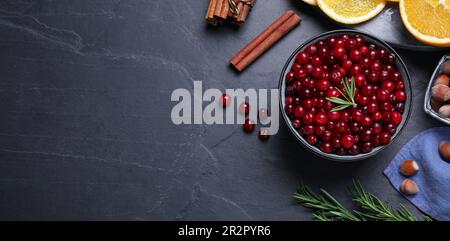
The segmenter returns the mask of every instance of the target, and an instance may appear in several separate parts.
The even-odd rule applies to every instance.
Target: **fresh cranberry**
[[[396,56],[392,53],[390,54],[385,58],[385,62],[388,64],[394,64],[396,61]]]
[[[318,139],[317,136],[311,135],[310,134],[307,138],[307,142],[312,145],[316,145],[318,143]]]
[[[355,84],[358,88],[359,87],[363,86],[366,82],[366,77],[362,74],[358,74],[354,77],[355,79]]]
[[[383,89],[379,89],[377,92],[377,97],[379,101],[388,101],[389,99],[389,92]]]
[[[315,104],[313,100],[311,99],[305,99],[303,102],[303,107],[307,109],[310,109],[315,106]]]
[[[337,132],[342,134],[346,133],[349,129],[348,124],[347,126],[346,122],[338,122],[336,125],[336,130]]]
[[[335,48],[344,48],[345,46],[345,41],[341,39],[338,39],[335,44]]]
[[[351,146],[348,150],[348,153],[352,155],[358,155],[360,152],[359,147],[356,145]]]
[[[300,68],[293,70],[294,71],[294,75],[296,79],[300,80],[304,80],[307,76],[308,74],[305,68],[300,67]]]
[[[392,124],[396,125],[396,126],[400,125],[400,124],[402,121],[403,117],[401,113],[395,111],[391,113],[392,117],[391,115],[391,120]]]
[[[355,138],[351,135],[344,135],[346,136],[342,137],[341,144],[342,142],[343,147],[345,147],[347,149],[351,148],[355,143]]]
[[[370,102],[367,107],[367,111],[370,113],[372,113],[372,114],[377,112],[378,110],[378,106],[377,102]]]
[[[312,45],[309,45],[305,50],[305,52],[309,54],[311,56],[313,56],[317,54],[318,50],[317,45],[316,47],[313,43]]]
[[[297,129],[301,127],[301,121],[298,119],[294,119],[292,122],[292,126]]]
[[[341,147],[342,145],[340,138],[333,138],[331,141],[331,145],[333,148],[337,148],[336,149]]]
[[[332,131],[334,130],[336,126],[335,122],[331,121],[328,121],[326,125],[325,126],[327,130]]]
[[[360,62],[360,66],[361,65],[363,69],[369,69],[371,65],[371,63],[370,59],[366,57],[367,58],[363,58]]]
[[[307,125],[310,124],[312,124],[314,121],[314,115],[311,113],[306,113],[303,117],[303,123]]]
[[[362,73],[362,69],[360,65],[358,64],[354,64],[351,69],[351,75],[354,76],[355,76]]]
[[[362,58],[363,55],[361,51],[357,49],[352,49],[354,50],[351,50],[349,58],[351,58],[349,59],[355,62],[359,62]]]
[[[317,66],[315,67],[314,67],[311,73],[313,77],[317,79],[321,78],[324,73],[324,70],[322,66]]]
[[[305,52],[301,52],[297,55],[296,59],[296,62],[299,64],[306,64],[309,60],[309,54]]]
[[[357,122],[361,122],[364,116],[363,112],[362,111],[358,109],[354,109],[352,113],[352,116],[353,120]]]
[[[370,67],[372,71],[376,72],[380,72],[382,68],[382,66],[380,62],[379,61],[376,61],[372,62],[372,63]]]
[[[378,55],[377,51],[373,50],[370,50],[368,54],[368,58],[373,61],[373,60],[377,60],[378,59]]]
[[[355,47],[356,47],[360,48],[364,43],[365,42],[363,37],[359,35],[356,35],[355,38]]]
[[[397,82],[401,80],[401,76],[399,72],[397,71],[396,71],[392,73],[392,80],[395,82]]]
[[[337,43],[337,39],[333,37],[331,37],[327,39],[327,43],[328,47],[332,48],[335,47],[336,41]]]
[[[390,124],[385,125],[383,129],[385,129],[383,130],[391,134],[392,135],[394,135],[395,134],[397,130],[397,126],[392,123],[388,123]]]
[[[296,118],[303,118],[304,114],[305,116],[305,111],[304,107],[300,106],[298,106],[294,109],[293,113]]]
[[[404,90],[405,89],[405,85],[403,81],[399,81],[396,86],[396,89],[399,90]]]
[[[345,110],[343,111],[341,111],[340,116],[340,120],[343,122],[348,122],[350,120],[351,116],[349,111]]]
[[[291,71],[287,73],[285,77],[285,80],[287,84],[289,84],[293,81],[294,77],[294,73],[295,72]]]
[[[372,120],[375,121],[380,121],[382,118],[382,113],[380,112],[374,112],[372,115]]]
[[[336,47],[333,51],[335,57],[340,58],[341,58],[346,54],[346,50],[342,47]]]
[[[314,131],[314,126],[312,125],[307,125],[302,127],[302,131],[304,135],[310,135],[314,134],[315,130]]]
[[[348,50],[352,50],[352,49],[356,48],[356,41],[353,39],[349,39],[345,41],[345,46]]]
[[[385,59],[388,54],[387,50],[383,49],[380,49],[378,52],[379,58],[383,60]]]
[[[337,155],[341,155],[342,156],[347,154],[347,152],[345,148],[341,147],[337,149],[336,153]]]
[[[392,114],[391,112],[387,111],[385,112],[383,112],[382,115],[382,122],[385,123],[389,123],[391,122]]]
[[[248,133],[252,133],[254,130],[256,125],[255,122],[249,119],[246,119],[243,126],[243,130]]]
[[[322,137],[321,135],[323,141],[327,141],[326,142],[331,140],[333,136],[332,132],[328,130],[326,130],[322,135]]]
[[[220,99],[221,104],[224,108],[230,105],[230,104],[232,100],[232,99],[229,94],[225,93],[223,93]]]
[[[376,83],[379,79],[379,73],[375,71],[369,71],[367,78],[368,78],[369,82],[374,83]]]
[[[315,66],[319,66],[323,64],[322,60],[319,56],[315,56],[311,58],[311,63]]]
[[[263,128],[261,130],[260,128],[259,135],[259,139],[262,141],[267,141],[269,138],[270,137],[269,132],[267,129]]]
[[[354,134],[356,134],[360,132],[361,128],[361,124],[357,122],[352,122],[350,125],[350,131]]]
[[[369,104],[370,99],[366,96],[358,94],[355,98],[356,103],[360,105],[365,106]]]
[[[332,71],[330,76],[332,81],[335,83],[339,83],[342,79],[343,76],[339,70],[334,70]]]
[[[360,152],[367,153],[368,153],[372,151],[373,149],[374,148],[372,143],[370,142],[366,142],[362,144],[361,145],[360,150],[362,151]]]
[[[366,46],[362,46],[360,49],[362,54],[365,55],[367,55],[369,52],[370,51],[368,47]]]
[[[389,71],[385,70],[382,70],[379,74],[379,80],[382,82],[388,81],[390,79],[390,75]]]
[[[330,143],[328,142],[323,142],[320,146],[321,151],[322,151],[326,153],[330,153],[334,150],[333,149]]]
[[[367,128],[372,126],[373,122],[372,118],[368,117],[369,116],[364,116],[361,121],[361,124],[365,127]]]
[[[329,81],[327,80],[321,79],[323,80],[320,80],[316,82],[316,86],[319,90],[323,91],[327,91],[330,87],[331,85]]]
[[[337,89],[333,88],[333,89],[328,90],[327,95],[328,98],[339,97],[340,95],[339,91]]]
[[[386,92],[391,93],[395,88],[395,84],[391,81],[385,81],[382,85],[382,89],[388,91]]]
[[[285,106],[285,111],[287,115],[291,115],[293,112],[293,110],[294,108],[292,104],[289,104]]]
[[[406,93],[404,91],[400,90],[398,91],[396,91],[395,96],[395,100],[401,102],[405,102],[406,100]]]
[[[350,59],[347,59],[342,61],[342,66],[346,71],[350,71],[353,63],[352,62]]]
[[[395,110],[401,113],[403,113],[405,109],[405,103],[401,102],[397,102],[399,103],[396,103]]]
[[[325,125],[327,123],[328,119],[326,114],[322,112],[321,112],[317,114],[316,115],[314,119],[315,123],[318,125]]]
[[[332,112],[328,112],[328,119],[332,121],[336,122],[340,120],[340,112],[336,111],[330,111]]]
[[[248,115],[250,111],[250,106],[248,102],[244,102],[240,104],[239,109],[240,113],[244,115]]]
[[[382,124],[378,122],[375,122],[372,126],[372,130],[374,134],[380,134],[382,132],[383,128]]]

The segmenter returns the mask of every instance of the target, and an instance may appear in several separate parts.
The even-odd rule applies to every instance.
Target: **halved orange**
[[[431,45],[445,47],[450,47],[450,0],[400,0],[400,11],[402,20],[405,26],[414,37],[423,42]]]
[[[386,4],[386,0],[317,0],[318,5],[324,13],[334,20],[341,23],[350,24],[355,24],[363,22],[368,20],[374,17],[383,10]]]

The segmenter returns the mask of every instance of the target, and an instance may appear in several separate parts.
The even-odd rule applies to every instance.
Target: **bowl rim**
[[[405,63],[399,54],[386,42],[370,34],[361,31],[349,29],[339,29],[326,32],[315,36],[305,41],[295,49],[286,62],[281,73],[278,86],[279,94],[279,107],[285,122],[291,132],[304,147],[317,156],[329,160],[339,162],[354,162],[359,161],[373,157],[392,144],[400,135],[409,121],[413,107],[413,91],[411,78]],[[337,34],[344,34],[347,33],[354,35],[358,34],[369,38],[369,41],[374,41],[374,43],[387,49],[396,56],[397,61],[396,65],[402,68],[405,76],[403,76],[403,81],[407,82],[407,86],[408,96],[405,108],[406,116],[393,136],[391,142],[387,145],[378,147],[368,153],[363,153],[356,155],[349,155],[341,156],[336,154],[324,153],[319,148],[308,143],[292,125],[283,105],[285,95],[283,87],[285,80],[286,71],[291,64],[293,60],[300,51],[308,45],[318,40],[318,39]]]
[[[430,80],[427,88],[426,91],[424,99],[424,110],[427,114],[445,124],[450,125],[450,119],[442,117],[431,108],[431,104],[430,101],[432,96],[431,95],[431,90],[438,75],[441,74],[441,67],[445,62],[450,61],[450,54],[445,54],[439,61],[435,69],[430,78]]]

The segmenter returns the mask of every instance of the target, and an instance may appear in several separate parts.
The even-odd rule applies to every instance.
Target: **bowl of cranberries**
[[[336,30],[319,35],[307,41],[295,50],[284,67],[280,80],[280,106],[283,117],[289,128],[297,139],[312,152],[324,158],[337,161],[355,161],[368,158],[380,152],[395,140],[408,122],[412,100],[412,92],[410,78],[405,65],[398,54],[388,44],[377,38],[361,32],[350,30]]]

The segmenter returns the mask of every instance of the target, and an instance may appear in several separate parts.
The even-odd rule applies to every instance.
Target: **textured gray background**
[[[192,88],[192,80],[204,80],[204,88],[275,88],[283,64],[293,50],[307,38],[338,27],[305,4],[287,0],[277,1],[259,0],[247,23],[239,30],[226,25],[217,29],[207,27],[203,19],[208,0],[57,0],[2,0],[0,7],[0,219],[5,220],[206,220],[310,220],[310,213],[293,202],[291,196],[300,180],[315,187],[323,186],[349,205],[348,191],[352,178],[360,179],[367,189],[381,196],[395,206],[405,201],[388,183],[381,172],[401,146],[420,131],[440,124],[425,115],[422,109],[423,93],[434,66],[444,52],[425,53],[400,50],[414,81],[415,99],[411,121],[397,142],[376,157],[363,162],[350,164],[333,163],[312,156],[299,145],[283,124],[279,134],[266,143],[261,143],[255,135],[245,135],[239,126],[175,126],[170,122],[171,92],[177,88]],[[303,18],[302,24],[243,74],[237,75],[226,64],[232,54],[287,9],[295,9]]]

